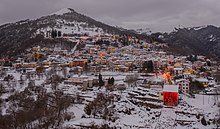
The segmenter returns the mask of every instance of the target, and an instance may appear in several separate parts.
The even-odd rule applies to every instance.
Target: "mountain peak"
[[[63,14],[75,12],[75,10],[71,8],[64,8],[60,10],[51,14],[54,15],[54,14],[57,15],[63,15]]]

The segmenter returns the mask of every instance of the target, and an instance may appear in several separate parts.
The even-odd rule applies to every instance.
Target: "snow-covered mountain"
[[[146,35],[151,35],[152,34],[152,30],[149,28],[143,28],[142,29],[138,29],[134,30],[139,34]]]
[[[82,14],[78,13],[73,9],[69,8],[65,8],[56,12],[50,14],[50,15],[46,16],[33,20],[28,20],[30,19],[20,21],[15,23],[11,23],[3,25],[0,26],[0,55],[2,56],[7,55],[12,56],[17,54],[25,49],[26,49],[35,43],[41,42],[45,41],[43,39],[39,39],[39,35],[43,36],[44,38],[46,37],[50,37],[51,35],[52,30],[55,30],[61,32],[61,35],[87,35],[94,36],[92,35],[115,34],[124,35],[141,36],[131,31],[124,29],[119,29],[118,27],[114,27],[95,20],[89,17]]]
[[[103,28],[106,25],[99,25],[104,23],[94,23],[97,22],[90,18],[80,14],[74,11],[73,9],[69,8],[65,8],[51,14],[50,13],[50,18],[56,23],[52,26],[47,26],[40,28],[37,30],[37,34],[44,34],[45,37],[48,37],[52,30],[56,30],[61,32],[63,36],[64,34],[69,35],[80,34],[84,35],[85,34],[91,36],[97,35],[101,35],[110,34],[114,32],[108,32],[107,29]],[[50,19],[47,19],[43,21],[45,23],[51,20]]]
[[[68,13],[74,12],[74,10],[70,8],[64,8],[60,10],[51,14],[52,15],[56,14],[57,15],[62,15]]]
[[[169,51],[179,54],[187,55],[191,54],[209,56],[207,57],[214,58],[220,61],[220,50],[219,52],[220,46],[220,27],[217,27],[212,25],[208,25],[206,26],[190,27],[186,27],[180,26],[175,28],[175,30],[170,33],[159,33],[161,32],[151,34],[151,37],[161,42],[165,42],[169,44]]]

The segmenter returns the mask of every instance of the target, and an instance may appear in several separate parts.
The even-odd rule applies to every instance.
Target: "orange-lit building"
[[[86,59],[83,59],[79,60],[75,60],[69,63],[69,67],[74,67],[79,66],[83,68],[85,68],[86,64],[87,64],[87,60]]]
[[[37,66],[37,64],[35,63],[23,63],[25,64],[21,63],[23,64],[19,63],[14,65],[16,69],[21,68],[36,68]]]

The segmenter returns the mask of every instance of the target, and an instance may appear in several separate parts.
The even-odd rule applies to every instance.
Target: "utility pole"
[[[203,93],[203,106],[204,104],[204,91]]]

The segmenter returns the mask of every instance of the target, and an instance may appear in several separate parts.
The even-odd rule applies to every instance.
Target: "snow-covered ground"
[[[68,109],[69,112],[74,112],[75,118],[67,122],[65,122],[63,126],[68,127],[73,127],[77,128],[79,124],[80,125],[91,125],[91,123],[99,125],[100,124],[108,124],[112,126],[124,128],[133,128],[131,129],[140,128],[146,128],[153,129],[151,128],[160,129],[164,128],[173,129],[180,129],[191,128],[206,129],[215,128],[215,126],[212,122],[214,117],[215,119],[218,114],[218,108],[215,104],[214,100],[214,96],[202,95],[195,95],[195,98],[190,98],[186,96],[182,95],[182,99],[177,107],[170,108],[164,107],[162,101],[159,101],[157,96],[158,94],[158,90],[148,89],[141,87],[127,87],[127,90],[122,92],[116,91],[112,92],[113,94],[121,96],[121,100],[114,103],[116,105],[115,109],[118,116],[118,119],[114,122],[112,122],[101,119],[91,117],[87,118],[82,118],[83,115],[85,115],[84,110],[84,105],[74,105]],[[104,89],[93,88],[93,91],[86,91],[86,93],[81,93],[82,96],[85,96],[85,100],[92,101],[96,97],[96,93],[105,92]],[[149,108],[146,106],[139,104],[144,103],[152,104],[159,107],[157,108]],[[206,121],[211,124],[206,126],[202,125],[201,120],[204,115]],[[122,112],[127,110],[131,110],[131,114],[127,114]],[[68,93],[74,92],[74,90],[69,90]],[[138,104],[133,102],[141,102]],[[201,117],[198,120],[197,116]],[[158,101],[153,101],[157,99]]]
[[[61,31],[62,35],[65,34],[82,34],[82,35],[86,34],[90,36],[99,35],[108,34],[104,32],[102,28],[99,28],[95,26],[89,26],[88,23],[83,22],[71,21],[72,22],[68,21],[67,21],[63,19],[57,19],[56,22],[56,26],[53,28],[49,27],[43,28],[37,30],[36,34],[44,33],[45,37],[47,33],[52,31],[54,29],[58,31]]]
[[[72,11],[71,10],[67,8],[64,8],[60,10],[51,14],[52,15],[56,14],[57,15],[62,15],[67,13],[71,13]]]
[[[68,121],[64,121],[62,126],[65,128],[71,127],[74,128],[80,128],[80,126],[88,126],[92,124],[99,125],[107,124],[112,127],[120,128],[133,129],[166,129],[186,129],[184,128],[207,129],[216,128],[216,124],[213,124],[214,119],[219,116],[219,107],[217,107],[218,97],[220,96],[208,95],[196,94],[194,98],[190,98],[186,96],[181,94],[178,106],[170,108],[164,106],[162,101],[159,98],[159,93],[163,90],[159,88],[154,88],[150,89],[141,86],[139,81],[135,84],[128,85],[124,80],[128,73],[110,72],[103,72],[103,78],[106,79],[113,76],[115,79],[115,84],[125,84],[127,90],[121,91],[115,90],[111,92],[105,89],[105,87],[94,87],[89,90],[82,90],[81,86],[69,85],[60,83],[57,89],[62,91],[66,94],[71,96],[75,96],[79,95],[83,100],[81,104],[72,104],[67,110],[68,114],[72,114],[72,118]],[[114,114],[117,118],[114,122],[102,119],[99,117],[88,116],[84,111],[84,108],[87,104],[95,99],[98,93],[108,94],[115,96],[120,96],[120,99],[113,103]],[[46,84],[46,77],[44,76],[41,77],[35,76],[35,85],[39,86],[43,85],[47,92],[53,92],[51,84]],[[25,80],[23,85],[18,85],[14,87],[16,91],[20,92],[25,90],[28,85],[29,81]],[[16,81],[21,79],[21,74],[12,70],[7,73],[14,76]],[[7,115],[7,110],[10,106],[10,102],[5,102],[4,106],[2,106],[2,115]],[[1,96],[1,99],[6,99],[15,92],[9,92]],[[207,124],[205,127],[201,122],[203,116],[205,119]]]

